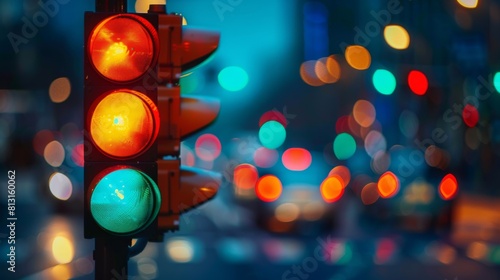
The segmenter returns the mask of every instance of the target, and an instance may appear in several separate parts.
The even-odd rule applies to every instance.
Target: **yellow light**
[[[476,8],[478,4],[479,0],[457,0],[458,3],[462,6],[466,8]]]
[[[384,30],[384,37],[386,41],[389,45],[390,46],[395,49],[402,50],[408,48],[410,41],[410,37],[406,29],[401,26],[397,25],[387,25]]]
[[[111,156],[120,157],[129,157],[139,154],[149,147],[156,137],[158,132],[158,110],[151,100],[143,94],[133,91],[115,91],[105,96],[97,105],[91,117],[90,124],[90,133],[95,143],[102,151]]]
[[[65,237],[61,236],[56,236],[58,237],[55,237],[52,243],[52,252],[53,256],[58,263],[63,264],[69,263],[73,260],[74,254],[73,244]]]

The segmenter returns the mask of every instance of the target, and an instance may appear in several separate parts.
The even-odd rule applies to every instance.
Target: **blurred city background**
[[[220,31],[220,47],[211,60],[181,78],[181,93],[215,97],[221,99],[221,111],[216,123],[182,143],[181,163],[222,173],[224,181],[215,199],[181,217],[180,231],[166,234],[164,243],[149,243],[143,252],[129,261],[129,279],[378,279],[500,279],[500,109],[500,1],[488,0],[272,0],[168,0],[167,11],[182,13],[188,25]],[[92,240],[83,239],[83,11],[94,11],[94,1],[58,0],[0,0],[0,173],[16,170],[16,274],[7,271],[8,229],[2,226],[0,240],[3,264],[0,274],[1,279],[93,279]],[[162,1],[128,1],[128,12],[146,12],[149,4]],[[2,186],[1,212],[7,214],[7,190]],[[59,8],[49,14],[42,6],[49,1]],[[34,23],[36,27],[28,32],[24,26]],[[127,279],[118,273],[115,279]]]

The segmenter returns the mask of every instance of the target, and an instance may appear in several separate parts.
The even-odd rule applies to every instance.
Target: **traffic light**
[[[85,12],[84,35],[84,101],[85,141],[84,190],[85,194],[84,211],[84,236],[88,238],[117,236],[131,238],[143,237],[159,242],[164,231],[178,229],[180,214],[214,197],[221,182],[220,175],[211,172],[194,169],[181,168],[179,156],[181,140],[213,122],[219,113],[219,100],[197,97],[183,98],[180,94],[179,80],[183,72],[201,63],[217,49],[219,38],[218,33],[187,28],[182,26],[182,16],[175,14],[166,14],[165,5],[151,5],[150,10],[145,14],[129,13]]]

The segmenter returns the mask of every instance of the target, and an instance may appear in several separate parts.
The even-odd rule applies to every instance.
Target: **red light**
[[[391,260],[396,249],[396,245],[395,242],[390,239],[387,238],[385,239],[380,240],[376,246],[375,260],[373,261],[378,264],[382,264],[386,263]]]
[[[449,200],[453,198],[456,194],[458,190],[458,184],[456,179],[454,175],[450,174],[447,174],[442,180],[439,186],[439,193],[442,199],[445,200]]]
[[[294,171],[302,171],[306,169],[311,165],[312,159],[310,152],[305,149],[301,148],[290,148],[285,151],[282,156],[282,161],[284,166],[288,169]]]
[[[282,124],[285,129],[288,123],[285,116],[283,114],[276,110],[270,110],[272,111],[268,111],[261,116],[259,120],[259,127],[260,127],[265,123],[272,120],[275,121],[280,122],[278,123]]]
[[[262,201],[267,202],[271,202],[277,200],[280,196],[282,192],[282,184],[280,180],[276,176],[272,175],[265,175],[259,179],[256,185],[255,190],[257,195]]]
[[[105,77],[115,81],[129,81],[137,78],[144,74],[152,64],[155,54],[156,45],[158,42],[156,32],[153,26],[147,21],[141,17],[128,14],[114,16],[103,20],[92,32],[88,50],[90,58],[97,71]]]
[[[464,107],[462,114],[463,119],[465,124],[469,127],[475,127],[477,124],[479,120],[479,114],[478,110],[472,105],[468,104]]]
[[[320,187],[320,191],[323,198],[326,202],[331,203],[332,203],[339,200],[342,196],[344,192],[344,185],[345,185],[342,178],[341,177],[337,175],[327,177],[321,184]]]
[[[218,137],[212,134],[205,134],[200,136],[197,140],[195,144],[195,152],[197,156],[201,159],[205,161],[212,161],[216,159],[220,155],[221,151],[221,143],[218,138]]]
[[[408,78],[408,83],[410,88],[415,94],[420,95],[424,95],[426,92],[428,88],[428,81],[426,76],[422,72],[414,70],[413,70],[409,73]]]
[[[126,157],[135,156],[139,154],[149,147],[154,141],[158,134],[159,126],[159,114],[156,106],[146,95],[132,90],[120,90],[105,94],[102,99],[98,100],[94,110],[90,116],[90,134],[96,145],[105,153],[111,156],[118,157]]]
[[[71,158],[76,165],[82,167],[84,166],[84,145],[82,144],[77,144],[73,149],[71,154]]]
[[[379,193],[382,198],[389,198],[395,196],[398,192],[399,191],[400,183],[398,177],[393,173],[389,171],[385,173],[379,178],[379,180],[377,186]]]
[[[345,132],[348,133],[350,132],[349,121],[349,116],[345,115],[347,116],[341,116],[341,117],[337,119],[335,127],[337,135]]]
[[[255,188],[258,178],[258,172],[256,168],[252,165],[250,164],[240,164],[234,169],[233,176],[233,181],[234,185],[238,188],[245,189],[251,189]]]

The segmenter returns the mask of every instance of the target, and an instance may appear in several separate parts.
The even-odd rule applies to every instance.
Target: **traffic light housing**
[[[218,33],[187,28],[182,26],[182,16],[175,14],[166,14],[165,5],[151,5],[149,12],[144,14],[126,13],[87,12],[85,16],[84,39],[84,93],[85,149],[84,182],[85,201],[84,210],[84,236],[88,238],[118,236],[133,238],[144,237],[154,241],[160,241],[165,231],[178,229],[180,214],[214,197],[221,182],[220,174],[180,166],[180,143],[182,139],[210,124],[217,117],[219,110],[219,100],[197,97],[183,98],[180,94],[179,80],[183,72],[201,63],[217,49],[219,38]]]

